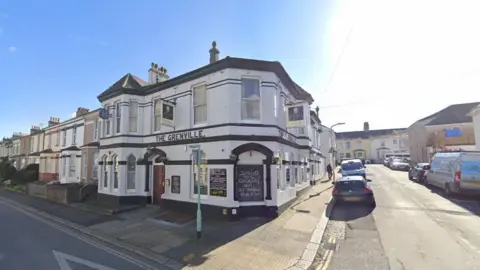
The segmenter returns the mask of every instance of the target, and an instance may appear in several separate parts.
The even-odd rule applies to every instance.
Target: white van
[[[431,167],[425,180],[425,185],[432,185],[444,189],[446,194],[449,195],[452,193],[475,193],[480,194],[480,152],[439,152],[434,155],[431,163]]]

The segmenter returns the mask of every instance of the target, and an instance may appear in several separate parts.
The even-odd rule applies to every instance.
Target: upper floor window
[[[397,140],[395,139],[393,139],[393,144],[396,145],[397,144]]]
[[[154,131],[159,131],[161,127],[162,115],[161,117],[162,109],[162,104],[161,99],[158,99],[154,101]]]
[[[56,146],[59,146],[60,142],[60,131],[57,131],[56,136]],[[50,135],[51,138],[53,135]]]
[[[72,144],[74,145],[76,144],[77,134],[77,128],[75,125],[72,130]]]
[[[30,152],[34,152],[34,148],[35,150],[34,145],[34,140],[33,136],[30,140]]]
[[[129,132],[137,132],[138,114],[138,101],[132,100],[131,99],[129,106]]]
[[[108,116],[106,120],[104,120],[104,134],[105,136],[109,136],[111,132],[111,117],[110,117],[112,110],[113,109],[109,108],[109,105],[105,105],[105,108],[108,112]]]
[[[350,142],[346,142],[345,145],[347,150],[350,149]]]
[[[51,145],[51,137],[54,135],[52,134],[50,135],[45,135],[45,147],[46,145],[45,149],[50,149]]]
[[[94,123],[93,135],[93,139],[94,141],[98,140],[99,130],[99,120],[95,120]]]
[[[241,112],[241,116],[242,120],[260,120],[260,82],[258,79],[254,79],[242,78],[242,89]]]
[[[120,102],[117,102],[115,105],[115,117],[116,121],[115,123],[116,129],[116,133],[120,133],[121,129],[121,107]]]
[[[207,121],[207,98],[206,85],[201,85],[203,86],[198,86],[193,89],[193,98],[194,116],[193,114],[194,120],[194,124],[199,124],[206,123]]]
[[[66,138],[67,140],[66,135],[66,130],[63,131],[62,140],[62,146],[65,146],[66,144]]]

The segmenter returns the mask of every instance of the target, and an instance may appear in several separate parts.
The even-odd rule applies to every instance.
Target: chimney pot
[[[209,51],[210,55],[210,64],[211,64],[219,60],[219,53],[220,53],[216,46],[217,46],[216,40],[212,42],[212,47]]]

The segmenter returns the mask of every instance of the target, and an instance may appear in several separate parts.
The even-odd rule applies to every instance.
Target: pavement
[[[58,229],[47,224],[41,221],[27,213],[20,211],[0,200],[0,216],[2,217],[0,223],[0,269],[17,270],[33,269],[46,270],[78,270],[82,269],[113,270],[135,270],[148,269],[140,265],[133,259],[127,256],[116,253],[96,244],[82,240],[74,235]]]
[[[451,199],[444,197],[441,191],[408,180],[407,172],[393,171],[381,165],[367,165],[367,177],[372,179],[372,185],[377,203],[375,208],[358,206],[336,205],[333,209],[319,249],[311,269],[345,270],[349,269],[356,270],[411,270],[421,269],[430,270],[461,270],[480,269],[480,200],[461,196]]]
[[[45,269],[118,269],[139,269],[127,264],[119,265],[116,261],[121,261],[122,255],[143,266],[158,263],[158,267],[153,269],[305,269],[309,267],[314,258],[327,223],[329,212],[327,208],[331,195],[331,182],[323,181],[314,186],[303,196],[280,216],[273,220],[258,218],[245,219],[239,222],[229,223],[224,221],[204,220],[201,240],[196,240],[196,233],[194,221],[182,225],[160,222],[151,217],[159,213],[159,209],[155,207],[148,207],[138,210],[124,213],[111,217],[61,205],[35,198],[0,190],[0,201],[8,202],[9,211],[15,216],[15,208],[27,207],[30,216],[36,211],[46,218],[74,229],[77,234],[83,234],[96,241],[92,248],[85,244],[81,248],[74,238],[53,228],[48,229],[50,234],[33,233],[26,236],[29,242],[43,243],[45,239],[56,239],[50,244],[37,244],[31,246],[43,250],[39,256],[45,259],[44,264],[53,265],[63,258],[70,258],[69,262],[72,266],[77,262],[94,262],[111,268],[57,268]],[[3,268],[1,262],[6,263],[9,256],[14,261],[15,256],[0,249],[0,259],[5,252],[5,258],[0,261],[0,269],[31,269],[23,265],[19,268]],[[106,246],[120,256],[106,255],[92,249],[101,249]],[[16,238],[24,238],[20,229],[10,235],[12,241]],[[11,227],[5,229],[10,230],[14,227],[19,228],[19,224],[35,223],[26,220],[19,223],[12,223]],[[32,260],[40,266],[38,259]],[[16,206],[10,209],[11,204]],[[26,215],[17,213],[20,216]]]

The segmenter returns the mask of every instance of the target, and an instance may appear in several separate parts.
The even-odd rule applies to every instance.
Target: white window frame
[[[152,116],[153,121],[152,126],[153,128],[153,132],[159,132],[161,131],[162,121],[162,102],[161,98],[155,98],[153,101],[152,112],[153,118]],[[159,113],[157,115],[156,110],[156,106],[158,102],[159,109]],[[157,127],[157,116],[159,120]]]
[[[76,175],[76,155],[72,154],[71,154],[69,158],[68,175],[68,177],[75,177]]]
[[[87,159],[87,153],[83,153],[82,156],[82,168],[81,177],[82,179],[86,179],[88,178],[87,173],[87,168],[88,164]]]
[[[104,108],[107,112],[108,115],[107,119],[103,120],[104,124],[104,137],[110,136],[112,131],[112,117],[110,116],[112,112],[112,109],[109,104],[106,104]]]
[[[129,133],[137,133],[138,131],[138,126],[139,104],[138,100],[130,100],[129,103],[129,119],[128,123]],[[136,109],[134,110],[132,105],[136,103],[135,107]],[[134,123],[135,123],[135,127],[133,130],[132,125]],[[133,113],[137,114],[134,116],[132,116]]]
[[[241,121],[244,122],[252,122],[257,123],[262,121],[262,82],[261,78],[253,76],[242,76],[241,81],[242,79],[241,90],[240,111]],[[242,115],[243,101],[244,100],[243,95],[244,86],[243,88],[243,82],[244,78],[246,80],[256,80],[258,81],[259,91],[259,118],[257,119],[250,119],[246,118]],[[247,100],[254,100],[252,99],[244,99]]]
[[[99,177],[98,172],[99,172],[98,163],[99,151],[95,151],[93,154],[92,163],[92,179],[98,181]],[[101,183],[97,183],[100,185],[101,185]]]
[[[101,179],[102,183],[101,184],[102,189],[108,189],[110,185],[109,184],[109,174],[107,165],[108,163],[108,156],[106,155],[105,154],[102,158],[103,164],[102,162],[102,167],[101,174],[102,172]]]
[[[62,133],[63,131],[62,142],[62,146],[66,146],[66,140],[67,142],[66,138],[67,134],[67,130],[63,130]]]
[[[57,131],[56,134],[56,144],[54,145],[59,146],[60,144],[60,131]],[[52,133],[50,135],[53,142],[52,134],[53,136],[53,133]]]
[[[111,186],[113,191],[118,191],[119,187],[120,171],[120,167],[118,164],[118,155],[114,155],[112,158],[112,162],[113,162],[111,166]],[[115,186],[116,183],[116,188]]]
[[[192,86],[192,113],[193,125],[196,126],[206,125],[208,122],[209,117],[208,112],[208,97],[207,84],[203,82],[202,83]],[[200,122],[201,121],[196,122],[195,113],[195,109],[198,107],[202,107],[200,106],[205,106],[206,108],[206,118],[205,120]],[[205,103],[203,104],[195,104],[195,92],[198,91],[197,89],[201,88],[204,87],[205,95]]]
[[[93,141],[98,141],[99,137],[99,120],[97,119],[98,120],[94,120],[93,138]]]
[[[77,133],[77,127],[75,124],[72,128],[72,145],[76,145]]]
[[[127,158],[127,162],[126,166],[127,170],[126,185],[126,190],[129,191],[135,191],[136,189],[136,171],[137,167],[136,162],[136,157],[132,154],[130,154]],[[130,182],[133,183],[133,187],[133,188],[128,186]],[[131,170],[131,163],[133,163],[133,170]]]
[[[61,163],[62,167],[62,176],[65,177],[66,175],[66,171],[67,163],[66,165],[67,161],[67,157],[63,157],[61,160],[62,164]]]
[[[114,123],[115,129],[115,134],[120,134],[122,130],[121,131],[122,124],[122,120],[121,122],[122,116],[121,107],[121,103],[122,102],[118,101],[114,103],[115,107],[114,108],[115,116],[114,114],[115,119]]]

